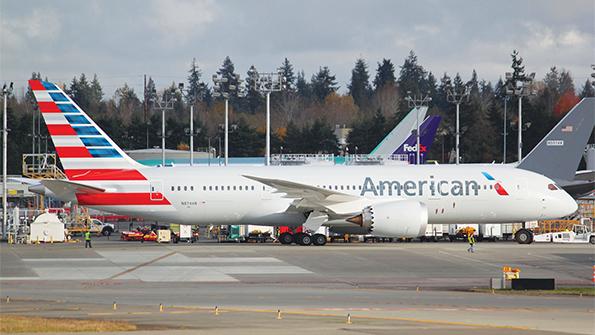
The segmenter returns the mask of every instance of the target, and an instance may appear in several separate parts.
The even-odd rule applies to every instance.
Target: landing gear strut
[[[295,236],[295,241],[297,244],[305,246],[308,245],[312,244],[312,237],[310,234],[302,233],[297,233]]]

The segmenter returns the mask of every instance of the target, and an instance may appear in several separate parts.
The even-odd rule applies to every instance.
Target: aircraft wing
[[[291,206],[295,210],[305,212],[315,210],[328,213],[330,218],[339,218],[346,217],[359,212],[366,206],[370,204],[371,200],[366,198],[317,187],[314,186],[281,179],[274,179],[245,175],[242,176],[259,182],[276,189],[275,193],[284,193],[286,198],[296,199]]]

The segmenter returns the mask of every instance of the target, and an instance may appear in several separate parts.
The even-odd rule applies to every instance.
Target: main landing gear
[[[305,233],[298,233],[294,234],[287,232],[285,232],[280,235],[278,239],[281,244],[288,245],[294,243],[305,246],[308,245],[322,246],[326,244],[327,240],[325,235],[321,234],[316,234],[312,235]]]

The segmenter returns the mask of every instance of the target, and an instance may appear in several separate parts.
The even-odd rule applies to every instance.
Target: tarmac
[[[364,333],[369,334],[392,334],[396,331],[411,334],[543,334],[556,333],[595,334],[595,297],[513,295],[469,292],[470,288],[488,288],[491,278],[502,277],[501,268],[505,265],[520,268],[523,278],[555,278],[558,286],[592,286],[595,249],[592,245],[561,245],[543,244],[521,245],[512,242],[478,243],[474,254],[466,252],[466,243],[336,243],[322,247],[284,246],[276,244],[164,244],[117,241],[113,236],[111,241],[101,238],[93,241],[94,249],[85,249],[82,244],[0,245],[0,296],[10,296],[9,304],[2,298],[1,313],[58,317],[99,318],[130,321],[142,327],[140,333],[152,334],[165,330],[172,334],[237,334],[254,332],[280,334],[313,331],[323,331],[330,334]],[[281,321],[276,318],[278,309],[282,315]],[[346,324],[348,313],[353,323]],[[213,313],[216,305],[220,315]],[[119,308],[113,310],[114,301]]]

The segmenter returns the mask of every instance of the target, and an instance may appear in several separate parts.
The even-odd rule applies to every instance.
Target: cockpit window
[[[548,183],[548,189],[551,190],[559,190],[558,186],[554,184],[550,183],[549,185]]]

